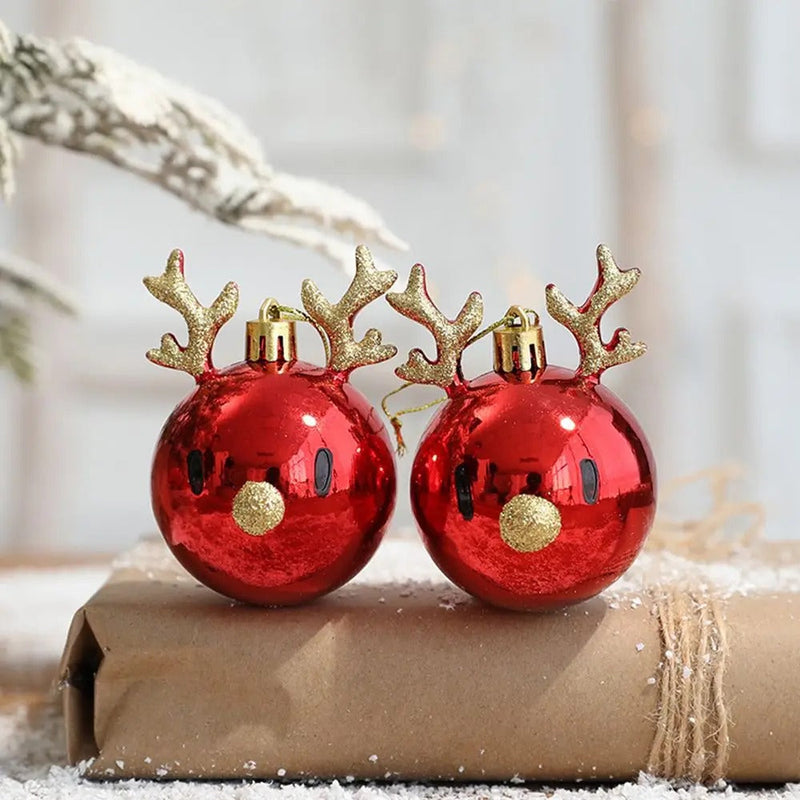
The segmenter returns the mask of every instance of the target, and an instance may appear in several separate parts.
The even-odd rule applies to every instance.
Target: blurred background
[[[607,373],[605,381],[632,407],[650,437],[663,481],[733,459],[747,467],[740,498],[765,503],[770,538],[796,536],[793,469],[800,468],[800,421],[793,415],[800,382],[796,346],[800,332],[797,209],[800,205],[800,4],[743,0],[711,2],[457,2],[448,0],[281,2],[78,1],[4,0],[2,15],[10,29],[60,38],[77,35],[104,44],[222,102],[248,123],[276,168],[326,180],[368,200],[411,247],[408,253],[375,250],[404,277],[415,260],[427,264],[440,305],[452,317],[472,288],[485,295],[487,322],[500,317],[511,302],[543,308],[543,285],[553,280],[574,300],[586,297],[596,278],[594,248],[608,242],[622,267],[641,266],[644,275],[637,289],[608,315],[606,333],[621,323],[650,345],[648,357]],[[241,286],[240,311],[219,337],[214,359],[219,366],[242,358],[244,325],[267,295],[296,306],[302,277],[312,277],[332,297],[341,294],[349,279],[320,256],[222,225],[187,209],[178,199],[96,160],[26,142],[18,173],[18,196],[0,211],[0,247],[35,260],[76,289],[82,313],[75,321],[42,309],[36,323],[39,364],[35,385],[25,388],[7,372],[0,373],[0,550],[116,551],[153,529],[148,484],[151,452],[163,421],[193,383],[187,375],[153,367],[143,356],[168,329],[183,337],[183,321],[145,292],[140,277],[160,272],[171,247],[185,249],[190,283],[205,303],[231,278]],[[430,344],[424,332],[379,301],[359,317],[401,348]],[[575,342],[567,332],[545,318],[549,361],[576,365]],[[395,384],[391,364],[355,373],[355,382],[375,403]],[[492,368],[489,341],[471,347],[464,364],[468,377]],[[410,454],[402,463],[396,526],[412,525],[406,494]],[[314,331],[303,331],[302,357],[321,361],[322,350]],[[404,433],[413,447],[431,412],[408,417]],[[431,399],[435,392],[398,397],[398,406]]]

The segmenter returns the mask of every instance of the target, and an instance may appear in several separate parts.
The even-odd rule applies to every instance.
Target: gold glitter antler
[[[610,367],[631,361],[647,352],[644,342],[632,342],[629,330],[622,328],[616,330],[608,344],[602,341],[600,326],[602,315],[615,302],[630,292],[640,279],[639,269],[620,270],[616,264],[609,248],[602,244],[597,247],[598,279],[593,290],[583,305],[577,308],[552,283],[546,287],[547,309],[551,316],[574,334],[579,347],[580,363],[577,371],[579,375],[599,377],[602,372]]]
[[[394,270],[378,271],[367,246],[359,245],[355,252],[356,270],[354,278],[340,301],[334,304],[326,299],[312,280],[307,279],[303,282],[301,294],[303,305],[308,314],[326,334],[330,344],[330,356],[327,366],[332,370],[346,374],[358,367],[379,363],[393,357],[398,352],[394,345],[382,344],[380,331],[370,327],[361,341],[356,342],[353,332],[353,320],[358,312],[389,289],[397,279],[397,274]]]
[[[184,279],[184,256],[181,250],[175,249],[170,253],[164,273],[156,277],[145,277],[142,282],[154,297],[178,311],[185,319],[188,330],[188,344],[184,347],[179,345],[172,333],[163,334],[160,347],[148,351],[146,357],[155,364],[187,372],[196,378],[213,368],[211,360],[211,350],[218,331],[235,313],[238,303],[238,286],[232,282],[227,283],[210,307],[202,307]]]
[[[471,292],[455,320],[450,320],[434,305],[428,293],[424,268],[420,263],[412,267],[405,292],[387,294],[387,301],[401,314],[426,327],[433,334],[437,349],[437,359],[431,362],[418,347],[410,351],[406,363],[396,370],[396,374],[402,379],[413,383],[430,384],[446,387],[452,384],[460,374],[460,359],[467,342],[480,325],[483,317],[483,301],[479,292]]]

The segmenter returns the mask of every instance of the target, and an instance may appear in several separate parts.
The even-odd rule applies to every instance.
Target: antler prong
[[[187,284],[184,275],[184,257],[182,251],[176,249],[171,252],[164,272],[160,276],[143,278],[144,285],[155,298],[175,309],[185,318],[188,331],[188,341],[185,347],[180,346],[172,333],[162,335],[160,347],[149,350],[146,355],[149,360],[159,365],[187,372],[196,378],[205,372],[212,370],[211,352],[215,338],[221,326],[233,316],[238,306],[238,286],[229,281],[209,308],[202,306]]]
[[[614,303],[629,293],[640,279],[639,269],[620,270],[617,265],[609,248],[602,244],[597,247],[598,279],[593,290],[583,305],[578,307],[568,300],[558,288],[551,284],[546,287],[547,309],[551,316],[572,332],[577,341],[581,356],[577,374],[588,376],[599,376],[605,369],[634,360],[646,352],[646,345],[642,342],[632,342],[630,332],[624,328],[617,329],[607,344],[602,341],[600,323],[604,312]]]
[[[387,294],[387,301],[401,314],[429,329],[434,337],[437,349],[436,361],[429,360],[419,348],[410,351],[406,363],[397,369],[396,373],[401,379],[415,383],[433,384],[446,387],[453,383],[459,375],[461,354],[464,348],[481,323],[483,315],[483,301],[479,292],[471,292],[455,320],[449,320],[433,303],[428,293],[424,268],[420,263],[412,267],[405,292]]]
[[[326,299],[313,281],[307,278],[303,283],[301,294],[304,309],[324,332],[330,342],[330,356],[328,366],[333,371],[348,373],[357,367],[379,363],[393,357],[397,352],[395,345],[383,344],[381,332],[371,327],[360,341],[356,341],[353,332],[353,320],[358,312],[389,289],[397,279],[397,273],[392,270],[381,271],[376,268],[369,249],[363,245],[359,245],[355,252],[356,269],[354,278],[340,301],[335,304]]]

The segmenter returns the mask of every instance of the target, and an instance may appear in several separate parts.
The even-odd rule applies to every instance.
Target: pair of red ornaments
[[[547,610],[591,597],[619,577],[635,559],[654,517],[654,468],[649,446],[632,413],[598,381],[603,370],[641,355],[645,348],[621,328],[604,344],[599,323],[606,308],[634,288],[639,270],[620,271],[605,245],[597,249],[599,279],[586,302],[577,308],[553,285],[547,287],[547,311],[575,335],[581,354],[577,371],[547,365],[539,318],[514,305],[494,332],[494,370],[467,382],[461,372],[461,354],[483,321],[481,294],[471,293],[455,320],[447,319],[428,297],[423,266],[413,266],[405,292],[387,294],[398,274],[376,269],[367,247],[357,247],[354,280],[337,304],[326,299],[310,279],[302,284],[303,315],[266,300],[257,320],[246,323],[246,360],[217,371],[209,357],[216,333],[237,309],[238,288],[229,282],[209,308],[200,304],[184,280],[183,253],[173,250],[163,275],[144,279],[150,293],[185,316],[189,342],[182,347],[170,333],[146,356],[155,363],[190,373],[198,385],[176,408],[161,431],[152,467],[152,502],[158,525],[173,553],[190,573],[214,590],[238,600],[261,605],[292,605],[326,594],[352,578],[374,554],[392,516],[396,493],[395,463],[389,436],[376,411],[348,380],[352,369],[390,359],[397,351],[373,328],[358,342],[353,333],[354,316],[382,294],[396,311],[430,329],[437,346],[435,361],[414,348],[396,374],[406,381],[443,387],[448,398],[423,435],[412,469],[410,502],[425,545],[440,569],[460,587],[491,604],[519,610]],[[329,358],[323,368],[296,359],[295,320],[310,320],[322,335]]]

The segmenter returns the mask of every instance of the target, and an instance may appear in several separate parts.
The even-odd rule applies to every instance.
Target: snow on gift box
[[[800,727],[800,625],[800,553],[796,544],[759,543],[711,562],[692,561],[684,555],[646,550],[621,581],[592,600],[552,614],[526,615],[488,607],[444,582],[418,542],[388,540],[353,583],[314,603],[290,609],[263,609],[233,603],[199,585],[179,567],[160,540],[151,540],[122,560],[112,578],[76,615],[61,666],[70,759],[94,778],[245,778],[486,781],[635,779],[640,771],[708,781],[797,781],[800,777],[797,731]]]

